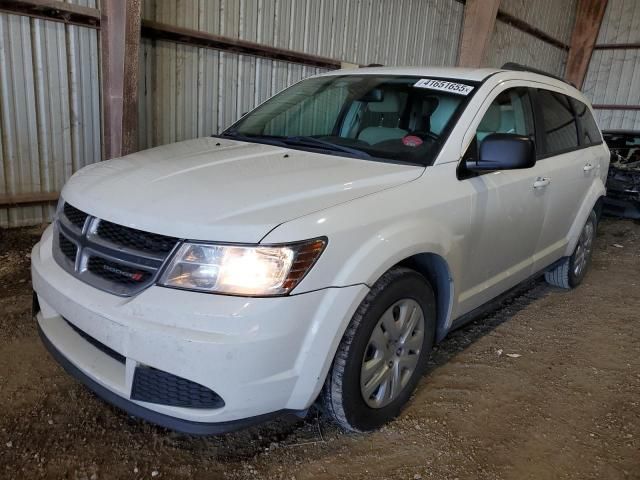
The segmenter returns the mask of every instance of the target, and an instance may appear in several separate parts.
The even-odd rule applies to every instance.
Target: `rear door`
[[[597,125],[590,109],[583,103],[574,98],[570,98],[572,104],[576,115],[579,134],[580,145],[583,149],[584,154],[581,158],[582,162],[582,180],[583,186],[581,204],[585,197],[590,187],[596,178],[602,176],[602,169],[606,167],[607,161],[609,157],[604,153],[602,148],[597,148],[603,144],[602,135]]]
[[[549,181],[544,185],[538,187],[544,198],[544,221],[536,249],[534,269],[539,271],[560,258],[565,249],[569,230],[586,193],[585,183],[592,174],[589,165],[594,166],[595,159],[580,146],[578,126],[573,106],[569,98],[558,91],[541,88],[531,91],[534,99],[537,126],[539,134],[539,152],[538,165],[544,168],[544,177]]]

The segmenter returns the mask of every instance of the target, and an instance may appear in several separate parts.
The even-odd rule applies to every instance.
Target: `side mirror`
[[[535,143],[530,138],[521,135],[504,133],[495,133],[487,136],[480,144],[478,160],[467,160],[465,165],[467,170],[475,172],[482,172],[502,170],[507,170],[531,168],[535,165],[536,161]]]

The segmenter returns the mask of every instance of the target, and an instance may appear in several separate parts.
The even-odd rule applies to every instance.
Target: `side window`
[[[546,154],[557,154],[575,148],[579,146],[577,125],[573,110],[568,98],[561,94],[545,90],[538,90],[537,98],[543,117],[543,131],[546,141]]]
[[[488,136],[493,133],[511,133],[530,137],[534,139],[534,125],[531,102],[527,88],[513,88],[500,93],[494,100],[488,109],[477,128],[476,135],[476,139],[478,144]]]
[[[602,136],[590,110],[584,103],[572,98],[571,100],[581,128],[582,145],[586,146],[598,144],[602,143]]]

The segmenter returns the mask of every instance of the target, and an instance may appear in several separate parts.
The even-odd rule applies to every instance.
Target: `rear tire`
[[[357,309],[341,341],[320,397],[323,408],[338,425],[349,431],[366,431],[378,428],[399,414],[415,389],[426,367],[428,358],[433,346],[435,331],[435,298],[432,287],[423,276],[408,268],[394,268],[380,278]]]
[[[574,288],[580,284],[585,276],[589,266],[593,249],[593,242],[595,238],[597,226],[597,216],[595,211],[592,211],[589,216],[584,226],[575,249],[573,253],[570,257],[566,257],[551,270],[545,272],[545,279],[550,285],[565,289]]]

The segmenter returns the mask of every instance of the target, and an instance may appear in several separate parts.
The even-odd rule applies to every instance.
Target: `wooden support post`
[[[137,81],[139,59],[138,54],[140,37],[141,7],[141,0],[102,0],[101,33],[102,59],[102,72],[103,128],[103,138],[104,158],[108,159],[125,155],[137,150],[137,116],[138,88]]]
[[[581,88],[585,78],[594,47],[605,12],[608,0],[579,0],[576,13],[576,20],[571,39],[571,43],[566,66],[565,77],[568,81]]]
[[[458,66],[467,67],[480,67],[484,60],[494,29],[497,15],[500,3],[500,0],[467,0],[464,9],[464,18],[462,36],[458,58]]]

